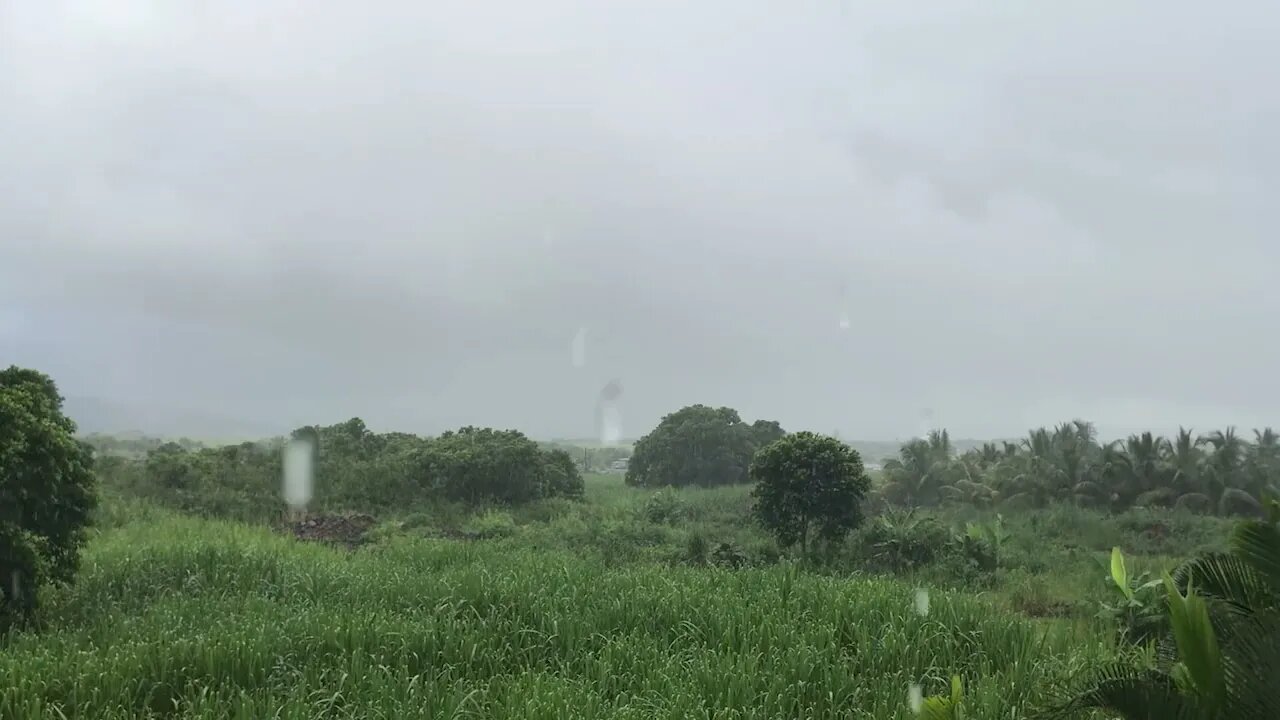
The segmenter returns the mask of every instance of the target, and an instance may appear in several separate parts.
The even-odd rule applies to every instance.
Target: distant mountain
[[[291,428],[274,427],[264,423],[199,411],[169,407],[151,407],[94,397],[70,396],[65,399],[64,410],[77,424],[80,433],[131,434],[176,438],[183,437],[212,442],[255,440],[287,433]]]

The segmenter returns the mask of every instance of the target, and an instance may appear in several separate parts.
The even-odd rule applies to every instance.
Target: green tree
[[[564,497],[572,499],[581,499],[585,492],[585,484],[580,469],[570,454],[565,450],[556,448],[548,450],[542,450],[545,494],[550,497]]]
[[[38,371],[12,366],[0,372],[0,622],[27,614],[35,608],[36,588],[47,581],[70,581],[74,576],[89,519],[96,500],[92,448],[75,438],[76,426],[62,411],[62,400],[52,379]]]
[[[786,548],[799,543],[802,554],[807,554],[811,535],[829,543],[841,540],[862,521],[861,502],[871,485],[858,453],[838,439],[809,432],[799,432],[787,436],[759,450],[751,463],[750,474],[756,485],[752,492],[754,517]]]
[[[749,482],[748,471],[752,457],[763,439],[776,438],[782,429],[775,423],[757,421],[754,425],[745,424],[736,411],[728,407],[714,408],[704,405],[691,405],[665,416],[653,431],[638,440],[629,462],[625,482],[629,485],[650,487],[667,486],[711,486]]]
[[[472,504],[494,502],[514,504],[557,495],[580,496],[582,480],[571,458],[564,452],[543,453],[537,443],[515,430],[469,427],[447,432],[425,444],[415,455],[420,480],[445,499]]]

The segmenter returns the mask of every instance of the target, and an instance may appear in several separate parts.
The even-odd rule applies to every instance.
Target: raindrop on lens
[[[916,613],[922,616],[927,616],[929,611],[930,596],[927,590],[922,588],[916,590],[914,596],[914,608]]]
[[[285,449],[283,466],[284,472],[282,493],[285,501],[293,511],[303,511],[312,498],[314,471],[313,465],[314,447],[310,440],[299,438],[290,441]]]
[[[913,713],[919,714],[923,707],[923,691],[921,685],[913,683],[909,686],[907,698],[909,706]]]

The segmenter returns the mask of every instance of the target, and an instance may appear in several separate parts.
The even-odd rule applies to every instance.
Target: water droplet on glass
[[[842,311],[838,323],[840,330],[848,330],[851,325],[850,320],[847,313]]]
[[[622,387],[620,381],[615,379],[611,381],[602,388],[597,403],[598,426],[601,445],[610,446],[618,444],[622,436],[622,422],[621,409],[619,401],[622,394]]]
[[[930,599],[929,593],[926,589],[920,588],[915,591],[914,598],[914,608],[916,613],[922,616],[928,616]]]
[[[923,690],[920,684],[913,683],[909,685],[907,697],[909,706],[913,713],[919,714],[923,708]]]
[[[10,576],[10,581],[11,597],[15,603],[17,602],[21,591],[20,576],[18,569],[12,569]]]
[[[571,361],[574,368],[581,368],[585,366],[585,359],[587,330],[586,326],[578,329],[571,343]]]
[[[294,512],[304,510],[312,498],[314,475],[313,461],[314,455],[314,447],[311,441],[305,438],[298,438],[290,441],[285,447],[283,467],[284,471],[282,493],[285,501]]]
[[[622,433],[621,414],[619,409],[615,407],[604,408],[601,432],[601,443],[606,446],[613,446],[618,444],[621,439]]]

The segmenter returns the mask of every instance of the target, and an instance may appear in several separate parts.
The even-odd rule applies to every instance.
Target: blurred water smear
[[[290,441],[286,446],[284,451],[282,496],[292,510],[297,511],[305,510],[313,495],[314,473],[313,461],[314,455],[314,446],[309,439],[299,438]]]

